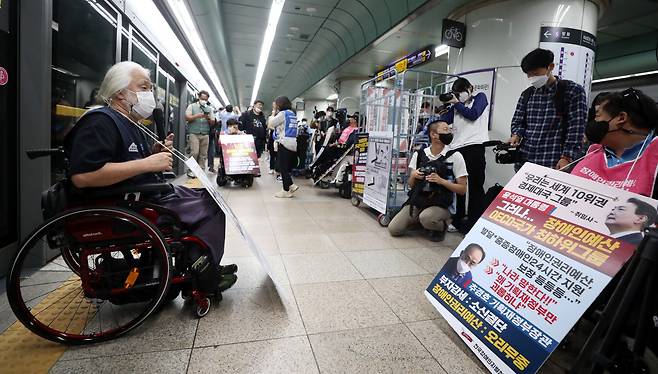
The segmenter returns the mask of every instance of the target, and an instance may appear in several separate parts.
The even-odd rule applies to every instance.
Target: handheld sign
[[[260,170],[253,135],[220,135],[220,142],[226,175],[240,175],[247,174],[260,175]]]
[[[590,305],[633,253],[642,238],[642,229],[655,222],[657,201],[552,169],[526,163],[505,187],[467,235],[425,291],[426,296],[462,339],[492,373],[533,373],[537,371]]]

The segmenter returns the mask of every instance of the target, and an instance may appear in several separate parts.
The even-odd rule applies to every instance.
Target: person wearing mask
[[[458,257],[450,257],[444,266],[446,270],[448,278],[463,288],[467,288],[472,281],[472,270],[485,259],[486,255],[482,247],[478,244],[474,243],[470,243],[466,247],[460,254]]]
[[[658,160],[658,142],[655,135],[655,130],[658,123],[658,108],[653,100],[638,90],[631,88],[622,92],[609,94],[603,99],[593,121],[588,122],[585,132],[588,140],[592,143],[584,157],[576,165],[570,173],[648,197],[658,198],[657,182]]]
[[[219,115],[219,119],[221,122],[220,132],[221,134],[226,133],[227,127],[227,121],[230,119],[239,119],[239,116],[234,113],[234,107],[230,104],[229,103]]]
[[[277,137],[274,141],[274,147],[277,153],[277,158],[278,168],[281,175],[283,187],[282,191],[277,192],[274,196],[278,198],[291,198],[300,187],[292,182],[292,172],[293,162],[296,162],[297,140],[297,120],[295,112],[292,109],[292,105],[289,99],[285,96],[276,97],[272,115],[268,120],[268,128],[273,129]]]
[[[586,121],[587,111],[587,104],[585,91],[583,87],[574,82],[561,79],[553,75],[554,63],[554,56],[551,51],[538,48],[527,54],[521,61],[521,68],[528,78],[531,87],[524,91],[518,101],[511,125],[511,136],[508,142],[514,146],[518,146],[523,160],[547,167],[560,169],[579,157],[582,151],[582,143]],[[515,165],[517,171],[522,166],[522,162]]]
[[[441,116],[440,120],[452,125],[454,138],[449,148],[459,151],[464,158],[468,174],[468,205],[465,196],[457,196],[456,214],[453,218],[453,225],[459,230],[464,233],[468,232],[486,209],[484,199],[485,193],[484,188],[486,163],[484,142],[488,141],[489,112],[487,111],[488,101],[485,92],[480,92],[473,96],[474,87],[466,78],[460,77],[452,85],[453,98],[447,103],[451,105],[447,112]],[[464,223],[463,219],[467,215],[468,219]]]
[[[73,186],[79,189],[96,191],[126,186],[154,183],[162,183],[162,172],[171,171],[173,159],[169,149],[173,146],[174,134],[167,135],[164,144],[158,143],[150,147],[144,134],[138,127],[137,122],[151,115],[156,105],[148,70],[130,60],[115,64],[107,72],[99,90],[99,96],[108,106],[91,110],[79,119],[77,124],[67,137],[65,149],[70,161],[68,175]],[[174,211],[191,234],[201,239],[209,248],[215,274],[218,278],[218,291],[224,291],[236,282],[237,265],[220,266],[224,251],[225,227],[225,215],[205,190],[190,189],[176,184],[170,193],[154,194],[142,193],[139,199]]]
[[[264,113],[262,111],[264,104],[261,100],[256,100],[250,110],[243,113],[239,120],[241,124],[240,130],[246,132],[244,133],[253,135],[258,158],[260,158],[266,146],[267,133],[266,120]]]
[[[426,127],[430,118],[432,115],[430,102],[422,102],[418,118],[418,122],[415,130],[415,134],[418,134],[422,132],[426,131]]]
[[[213,115],[212,110],[208,103],[209,95],[207,91],[203,90],[198,93],[198,101],[189,105],[186,110],[186,114],[188,141],[188,147],[190,151],[189,157],[194,157],[203,170],[208,155],[210,130],[211,126],[215,124],[215,119]],[[196,177],[188,170],[187,175],[191,178]]]
[[[388,226],[389,233],[393,236],[400,236],[404,234],[409,226],[418,222],[431,233],[429,239],[438,242],[444,239],[450,215],[449,209],[452,204],[453,194],[464,195],[467,190],[467,180],[468,174],[463,156],[458,152],[452,152],[448,156],[448,146],[452,140],[453,136],[448,124],[437,120],[429,124],[429,137],[432,145],[414,153],[409,164],[410,173],[408,183],[411,190],[409,199],[391,221]],[[445,170],[443,177],[436,173],[425,175],[421,170],[429,166]]]

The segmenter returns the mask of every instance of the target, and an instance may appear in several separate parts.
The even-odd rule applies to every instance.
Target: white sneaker
[[[289,191],[282,190],[274,194],[274,197],[279,198],[292,198],[293,196],[293,194]]]
[[[458,229],[451,224],[449,224],[447,230],[449,233],[453,233],[458,231]]]
[[[295,192],[299,189],[299,186],[295,184],[291,184],[289,187],[289,191],[291,194]]]
[[[276,172],[272,169],[271,168],[268,172],[268,174],[273,174]]]

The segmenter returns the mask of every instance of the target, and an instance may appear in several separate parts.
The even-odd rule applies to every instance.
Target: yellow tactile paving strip
[[[203,188],[203,186],[198,178],[189,178],[183,185],[189,188]]]
[[[0,335],[0,372],[7,374],[14,373],[47,373],[65,351],[67,346],[46,340],[33,333],[17,321]],[[48,322],[55,328],[61,329],[65,328],[69,332],[80,332],[84,327],[88,317],[94,315],[95,306],[83,298],[80,282],[70,282],[78,277],[74,277],[62,283],[68,283],[52,292],[33,309],[33,313],[39,313],[39,318],[43,323]]]

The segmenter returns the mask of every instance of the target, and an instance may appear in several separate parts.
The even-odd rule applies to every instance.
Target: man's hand
[[[146,172],[157,172],[172,171],[173,162],[173,158],[171,152],[158,152],[160,153],[155,153],[146,158],[141,160],[145,163],[144,164]]]
[[[453,94],[452,99],[447,102],[449,104],[454,104],[459,102],[458,98]]]
[[[156,153],[164,151],[170,151],[173,147],[174,134],[172,133],[167,136],[164,141],[164,148],[161,143],[162,142],[155,143],[153,147],[153,152],[151,153]]]
[[[428,182],[436,183],[437,184],[442,185],[447,181],[439,176],[438,174],[434,173],[431,174],[425,178]]]
[[[508,142],[509,143],[513,146],[515,147],[519,145],[520,145],[521,139],[521,138],[519,135],[515,134],[511,136]]]
[[[559,170],[563,168],[568,165],[571,161],[570,160],[563,157],[561,158],[560,158],[555,167],[555,169]]]
[[[425,176],[424,174],[420,172],[415,169],[412,169],[410,175],[415,179],[421,180],[425,178]]]

